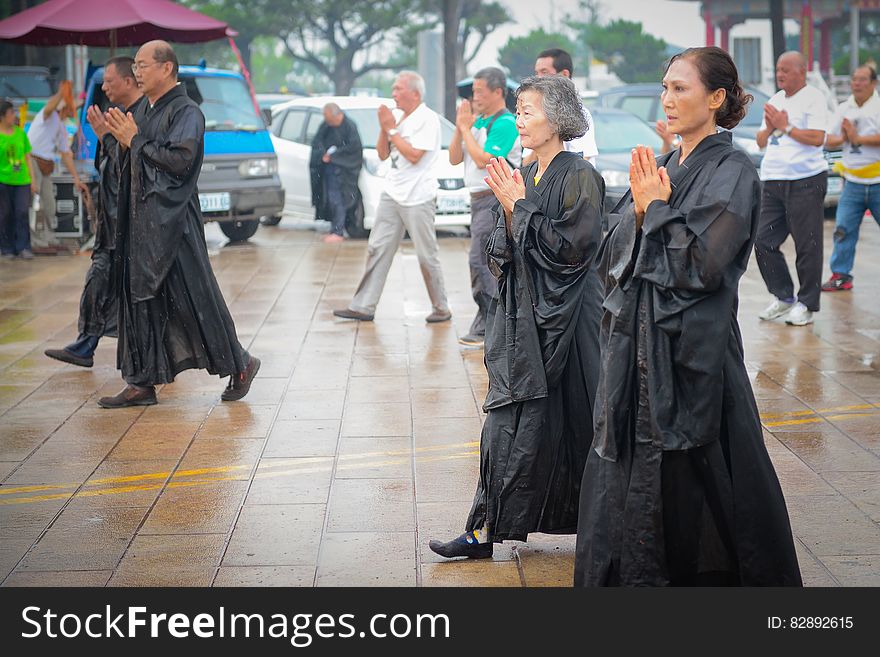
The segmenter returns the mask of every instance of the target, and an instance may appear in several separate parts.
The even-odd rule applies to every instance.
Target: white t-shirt
[[[415,206],[435,199],[438,187],[438,182],[433,168],[441,149],[441,130],[438,115],[423,103],[418,108],[398,123],[399,135],[414,148],[425,152],[415,165],[401,155],[392,142],[390,157],[392,166],[385,180],[384,191],[396,202],[404,206]]]
[[[797,180],[816,175],[827,170],[827,163],[824,157],[822,146],[810,146],[799,142],[787,135],[775,137],[771,134],[768,140],[761,166],[760,180]],[[769,99],[768,104],[788,113],[789,124],[798,129],[804,129],[825,131],[828,123],[828,115],[825,97],[822,92],[814,87],[807,85],[791,96],[786,96],[782,89]],[[762,121],[761,130],[767,129],[766,122]]]
[[[852,96],[840,103],[828,127],[828,134],[842,135],[841,123],[845,117],[855,126],[858,135],[875,135],[880,134],[880,97],[875,93],[860,107]],[[846,167],[855,169],[880,162],[880,146],[867,146],[861,143],[855,152],[851,143],[847,141],[843,143],[843,163]],[[842,177],[853,182],[870,185],[880,183],[880,177],[868,178],[860,178],[848,173],[844,172]]]
[[[35,116],[28,130],[27,135],[31,145],[33,155],[48,160],[53,160],[56,152],[65,153],[70,151],[70,147],[67,132],[57,112],[53,112],[47,120],[44,116],[44,112],[40,110]]]
[[[582,136],[563,143],[564,149],[568,152],[579,153],[583,158],[587,159],[595,166],[597,162],[598,150],[595,135],[595,123],[590,112],[586,106],[582,106],[583,113],[588,125],[588,131]],[[532,153],[531,149],[523,148],[523,160]]]
[[[569,152],[581,153],[581,155],[595,165],[598,152],[595,135],[595,124],[589,111],[585,106],[582,107],[584,116],[588,124],[588,130],[584,135],[564,143],[565,150]]]

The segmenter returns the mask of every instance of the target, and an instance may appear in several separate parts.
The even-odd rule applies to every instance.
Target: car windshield
[[[379,133],[379,126],[377,112],[377,108],[359,108],[347,109],[343,108],[346,115],[353,120],[357,127],[360,135],[363,147],[372,149],[376,147],[376,139]],[[454,126],[447,120],[441,116],[441,144],[443,148],[448,148],[454,132]]]
[[[607,113],[594,112],[593,118],[596,125],[596,139],[599,153],[627,152],[638,145],[650,146],[658,152],[662,149],[662,141],[650,126],[636,116],[625,113]]]
[[[52,94],[51,87],[47,76],[39,73],[32,73],[27,75],[17,74],[0,73],[0,97],[17,98],[49,98]]]
[[[225,131],[240,130],[255,131],[264,129],[263,121],[256,113],[253,102],[245,82],[239,78],[220,76],[216,77],[202,76],[191,77],[182,75],[188,96],[198,103],[205,117],[207,131]]]

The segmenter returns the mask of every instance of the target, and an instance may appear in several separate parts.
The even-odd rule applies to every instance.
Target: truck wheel
[[[365,214],[362,200],[358,206],[357,210],[353,213],[349,213],[346,219],[346,231],[351,238],[362,239],[369,237],[370,231],[364,227],[364,218]]]
[[[233,242],[245,241],[255,234],[260,224],[259,220],[255,219],[253,220],[242,220],[226,221],[220,222],[220,227],[223,233]]]
[[[260,224],[267,226],[275,226],[279,224],[282,218],[281,215],[271,215],[269,216],[264,216],[260,218]]]

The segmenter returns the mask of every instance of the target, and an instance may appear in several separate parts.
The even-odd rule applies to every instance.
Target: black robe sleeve
[[[337,145],[337,150],[331,155],[330,162],[347,171],[356,173],[360,171],[363,160],[363,149],[360,137],[356,126],[351,120],[346,118],[345,122],[340,126],[342,133],[342,144]]]
[[[653,201],[647,209],[642,229],[643,235],[634,274],[663,288],[695,292],[711,292],[719,288],[730,265],[750,239],[755,177],[733,158],[720,164],[712,180],[713,184],[699,191],[700,196],[698,202],[686,210],[675,208],[661,201]]]
[[[130,151],[133,193],[131,233],[133,254],[131,287],[134,301],[142,301],[154,297],[175,259],[187,227],[187,214],[197,215],[201,226],[200,212],[196,190],[201,161],[204,130],[204,117],[197,105],[183,96],[162,108],[157,118],[159,130],[153,140],[139,134],[132,139]]]

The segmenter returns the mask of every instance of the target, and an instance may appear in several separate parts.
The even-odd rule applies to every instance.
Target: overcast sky
[[[702,3],[670,0],[602,0],[601,15],[602,22],[617,18],[642,22],[645,32],[664,39],[671,44],[684,47],[704,45],[705,26],[698,12]],[[489,37],[471,67],[475,70],[480,67],[497,64],[497,49],[505,44],[508,38],[525,34],[537,27],[552,29],[554,17],[557,24],[561,23],[566,14],[578,15],[578,0],[498,0],[509,9],[516,23],[504,26]]]

